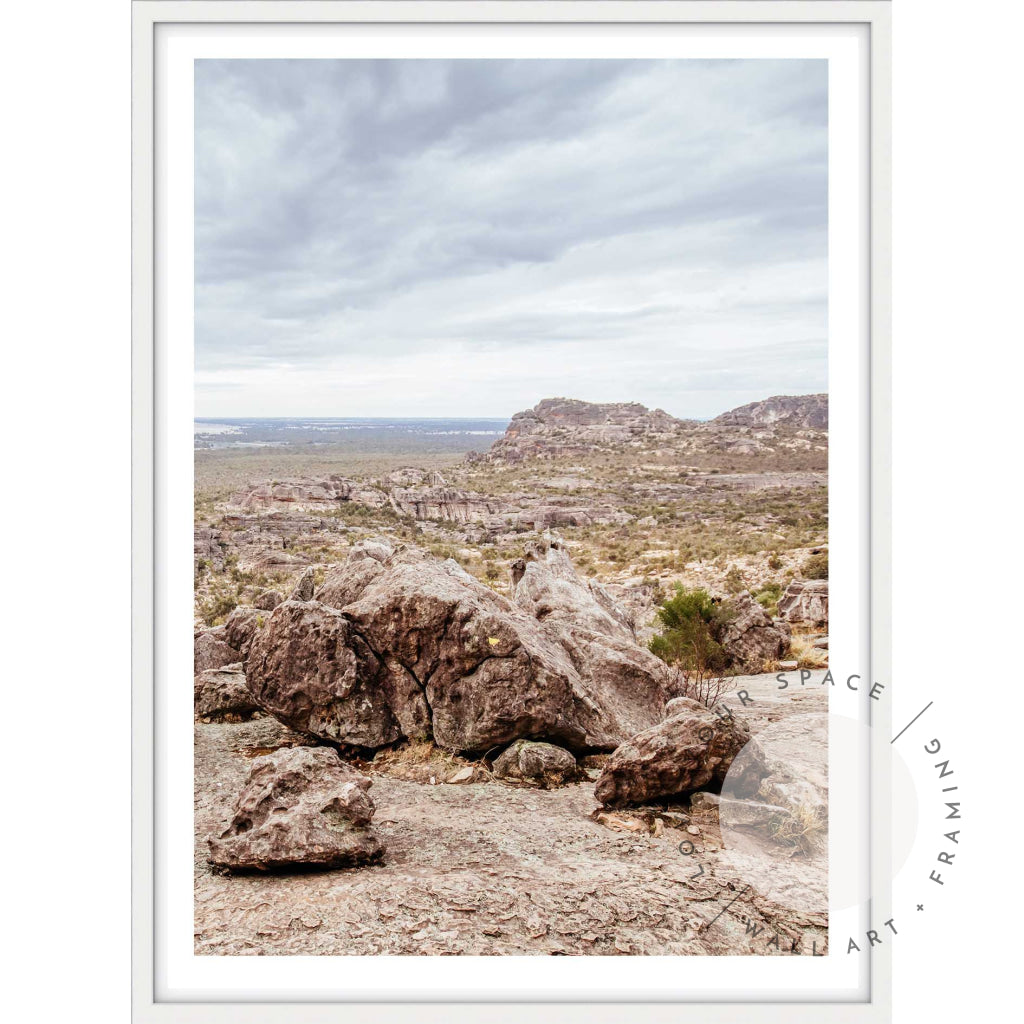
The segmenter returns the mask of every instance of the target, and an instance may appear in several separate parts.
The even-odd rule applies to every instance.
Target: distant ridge
[[[828,430],[828,394],[814,394],[801,396],[776,396],[750,403],[724,413],[710,421],[712,424],[753,427],[764,427],[783,426],[799,429]]]
[[[496,441],[487,454],[470,453],[469,460],[514,462],[533,457],[549,458],[563,455],[584,454],[595,449],[682,447],[692,450],[733,448],[751,453],[764,448],[762,433],[811,431],[826,432],[828,425],[828,397],[824,394],[804,396],[775,396],[731,410],[705,423],[690,419],[679,419],[660,409],[652,410],[637,402],[595,403],[562,397],[546,398],[531,409],[514,414],[503,437]]]

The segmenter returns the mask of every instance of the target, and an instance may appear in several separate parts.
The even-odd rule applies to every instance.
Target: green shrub
[[[729,658],[721,645],[720,639],[728,620],[723,611],[713,600],[706,590],[701,588],[690,590],[678,586],[674,596],[665,601],[658,610],[657,616],[663,628],[649,642],[649,650],[667,663],[698,677],[722,673],[727,670]]]
[[[199,609],[200,616],[207,626],[214,626],[219,624],[238,606],[238,598],[233,594],[220,592],[213,594],[201,603]]]
[[[780,583],[773,582],[763,586],[753,595],[755,599],[765,610],[773,619],[778,613],[777,603],[782,593],[782,587]]]

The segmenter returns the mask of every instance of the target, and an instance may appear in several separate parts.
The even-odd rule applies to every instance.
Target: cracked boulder
[[[778,602],[779,615],[787,622],[827,629],[829,619],[828,602],[829,580],[792,580]]]
[[[720,790],[736,757],[746,748],[740,771],[733,771],[729,778],[730,788],[736,796],[753,796],[769,772],[763,753],[751,739],[749,724],[735,716],[725,717],[693,700],[681,698],[672,702],[673,715],[657,725],[638,734],[616,749],[606,763],[595,785],[595,797],[603,805],[613,807],[644,803],[668,797],[680,797],[702,789]]]
[[[677,684],[665,664],[630,640],[628,627],[605,609],[585,606],[587,587],[566,588],[579,615],[556,613],[556,599],[518,606],[473,578],[452,560],[440,561],[415,548],[372,542],[357,547],[346,562],[330,571],[312,602],[287,601],[277,607],[254,639],[246,669],[249,686],[261,705],[293,728],[335,743],[377,748],[403,738],[429,738],[451,751],[481,753],[521,738],[550,741],[574,751],[611,750],[628,737],[657,722]],[[558,572],[575,574],[567,557]]]
[[[230,645],[239,652],[243,661],[248,657],[254,638],[267,622],[270,614],[266,611],[257,609],[253,607],[239,605],[234,608],[224,622],[225,638]]]
[[[379,862],[384,856],[384,845],[370,826],[375,808],[368,791],[372,782],[342,761],[334,749],[327,747],[284,748],[254,760],[246,783],[234,804],[234,815],[228,828],[218,837],[209,839],[209,861],[216,870],[227,872],[267,871],[300,868],[330,868],[349,867]]]

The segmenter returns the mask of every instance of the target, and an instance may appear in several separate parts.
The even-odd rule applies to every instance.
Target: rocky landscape
[[[286,472],[293,453],[281,451],[275,476],[237,486],[197,485],[195,547],[196,951],[205,954],[809,954],[827,947],[827,879],[821,867],[827,829],[827,775],[807,768],[806,752],[828,703],[819,671],[828,661],[826,396],[768,398],[701,424],[639,406],[550,399],[515,417],[494,446],[439,467],[385,466],[366,476],[344,466],[315,479]],[[800,684],[780,692],[775,674],[800,670]]]

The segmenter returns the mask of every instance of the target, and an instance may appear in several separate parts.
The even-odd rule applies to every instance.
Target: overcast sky
[[[195,78],[196,415],[203,416],[508,416],[549,396],[644,403],[679,416],[707,417],[760,397],[827,390],[827,73],[825,61],[198,60]]]

